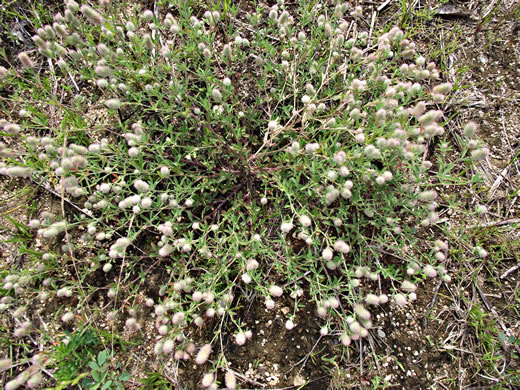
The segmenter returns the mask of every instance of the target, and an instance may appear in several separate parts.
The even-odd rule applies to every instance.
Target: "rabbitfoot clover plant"
[[[406,306],[415,300],[425,277],[448,281],[449,244],[423,232],[439,222],[439,188],[435,188],[436,156],[428,150],[443,139],[448,119],[441,107],[451,90],[435,64],[422,57],[404,30],[390,26],[374,37],[363,22],[363,8],[336,1],[296,7],[280,4],[247,12],[218,8],[206,9],[191,1],[166,1],[152,11],[103,1],[98,8],[69,0],[49,25],[35,26],[34,47],[18,55],[18,60],[1,69],[2,111],[8,115],[1,121],[0,174],[32,181],[53,196],[61,207],[35,214],[27,224],[27,232],[38,240],[23,266],[4,272],[1,314],[11,321],[13,338],[40,338],[39,314],[45,304],[56,304],[56,326],[71,331],[94,318],[102,318],[111,330],[136,339],[153,329],[153,349],[158,359],[190,360],[206,370],[199,381],[204,388],[237,387],[237,378],[226,361],[222,340],[244,347],[257,336],[237,313],[252,300],[269,311],[280,305],[293,305],[283,322],[288,333],[299,327],[299,302],[313,302],[323,337],[334,337],[346,346],[368,335],[374,324],[373,312],[380,305]],[[44,351],[18,363],[28,368],[13,378],[6,389],[54,379],[44,374],[58,369],[52,353]],[[474,122],[463,128],[466,141],[461,159],[479,161],[489,153],[476,137]],[[197,338],[203,328],[215,336],[204,342]],[[475,256],[486,256],[481,247]],[[16,363],[1,361],[3,367]]]

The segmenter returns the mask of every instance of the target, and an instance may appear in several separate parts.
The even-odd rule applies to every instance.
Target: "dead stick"
[[[500,276],[500,279],[504,279],[509,276],[509,275],[515,271],[520,268],[520,263],[517,264],[509,269]]]

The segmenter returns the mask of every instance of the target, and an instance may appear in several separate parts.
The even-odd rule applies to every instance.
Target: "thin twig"
[[[377,11],[373,11],[372,16],[370,27],[369,34],[367,41],[368,42],[372,41],[371,40],[374,27],[377,13]]]
[[[313,352],[316,347],[321,340],[322,338],[321,334],[320,336],[311,349],[304,357],[297,362],[292,365],[288,371],[283,374],[285,375],[292,371],[295,367],[301,363],[303,363],[302,367],[300,368],[300,372],[301,370],[305,365],[310,356]]]
[[[240,25],[245,29],[251,32],[252,33],[256,34],[258,31],[255,30],[247,24],[233,17],[230,17],[230,21],[231,20],[235,23],[239,24]],[[280,42],[280,39],[274,36],[267,34],[263,34],[263,36],[264,36],[275,41]]]
[[[500,186],[508,173],[509,168],[507,167],[505,167],[500,173],[495,181],[491,187],[489,191],[490,193],[489,197],[492,198],[494,195],[496,191]]]
[[[242,380],[250,383],[256,386],[263,388],[265,388],[266,385],[262,384],[261,383],[256,381],[253,379],[249,378],[246,376],[236,371],[229,369],[228,369],[229,371],[234,373],[238,378]]]
[[[504,279],[508,277],[511,273],[515,272],[516,270],[520,268],[520,263],[517,264],[510,268],[506,271],[500,276],[500,279]]]
[[[392,1],[390,0],[386,0],[385,2],[378,6],[377,11],[380,12]]]
[[[512,219],[500,221],[496,221],[484,224],[476,224],[469,227],[467,229],[484,228],[500,226],[501,226],[513,224],[520,223],[520,218],[514,218],[516,219]]]
[[[493,314],[500,326],[504,332],[508,337],[512,335],[511,331],[507,328],[503,321],[494,308],[492,307],[476,281],[474,281],[473,284],[485,306],[487,310]],[[510,346],[506,344],[504,340],[499,337],[499,341],[501,344],[504,351],[507,355],[506,356],[508,363],[511,357],[510,354]],[[516,351],[520,354],[520,346],[514,345]]]
[[[435,289],[433,294],[432,299],[428,307],[423,320],[423,328],[426,328],[427,326],[427,316],[429,315],[433,308],[439,291],[442,284],[442,281],[439,281]]]

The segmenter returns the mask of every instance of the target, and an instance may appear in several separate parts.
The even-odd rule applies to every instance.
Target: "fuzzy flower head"
[[[232,53],[231,45],[229,44],[225,44],[222,50],[222,53],[224,57],[231,57]]]
[[[404,280],[402,283],[401,287],[403,290],[411,293],[416,291],[417,287],[415,284],[407,280]]]
[[[268,123],[268,129],[269,131],[273,131],[277,129],[278,127],[279,126],[277,121],[275,120],[270,120]]]
[[[360,18],[363,14],[363,10],[361,6],[358,6],[351,12],[351,16],[355,18]]]
[[[4,169],[6,170],[0,170],[0,174],[4,174],[11,177],[29,177],[33,174],[31,169],[27,167],[12,166],[10,167]]]
[[[437,199],[437,192],[433,190],[429,190],[427,191],[423,191],[418,194],[418,199],[422,201],[433,201]]]
[[[489,153],[490,152],[488,148],[484,147],[476,149],[470,152],[472,153],[470,154],[472,161],[476,162],[484,160],[488,157]]]
[[[338,151],[334,156],[334,162],[339,165],[344,164],[346,160],[346,153],[343,151]]]
[[[18,58],[22,64],[26,69],[32,68],[35,66],[33,62],[30,58],[26,52],[21,52],[18,56]]]
[[[233,371],[227,371],[224,378],[225,383],[226,387],[227,390],[233,390],[236,388],[237,384],[236,377]]]
[[[240,346],[244,345],[247,339],[247,338],[244,332],[241,332],[235,335],[235,340],[236,344]]]
[[[149,10],[146,10],[141,14],[141,18],[145,21],[150,22],[153,18],[154,16],[153,11]]]
[[[217,11],[212,11],[214,12],[208,11],[207,10],[204,14],[204,18],[205,18],[209,25],[214,26],[219,22],[220,18],[220,13]]]
[[[74,314],[72,312],[68,312],[64,314],[61,319],[65,323],[72,321],[74,318]]]
[[[279,296],[283,295],[283,289],[280,287],[276,285],[272,285],[269,289],[269,293],[272,295],[276,297],[281,297]]]
[[[1,80],[7,75],[8,71],[8,69],[2,66],[0,66],[0,80]]]
[[[104,23],[104,19],[102,15],[90,7],[86,5],[82,5],[80,9],[81,13],[93,24],[97,25],[101,25]]]
[[[257,269],[259,266],[259,265],[258,261],[254,259],[249,259],[246,265],[246,270],[249,271]]]
[[[165,340],[162,346],[162,352],[166,354],[169,354],[173,352],[175,346],[174,341],[175,340],[168,339],[166,340]]]
[[[402,307],[406,306],[407,302],[407,299],[405,295],[399,293],[394,295],[394,301],[397,305]]]
[[[288,233],[292,230],[294,226],[293,226],[292,222],[286,222],[282,223],[280,228],[283,234],[284,233]]]
[[[304,214],[305,215],[301,215],[299,219],[300,224],[305,227],[310,227],[312,223],[311,219],[309,216]]]
[[[17,378],[14,379],[6,383],[5,388],[5,390],[15,390],[21,387],[23,383]]]
[[[340,193],[340,191],[333,186],[329,186],[328,185],[327,190],[325,197],[325,202],[327,206],[328,206],[335,202],[338,197],[339,197]]]
[[[432,278],[436,277],[437,276],[437,272],[434,267],[428,264],[423,269],[424,274],[429,277]]]
[[[486,250],[479,246],[478,245],[475,249],[477,253],[480,258],[484,258],[488,256],[488,252]]]
[[[210,387],[214,382],[215,381],[215,377],[213,373],[207,373],[203,376],[202,381],[202,386],[206,388]]]
[[[435,86],[432,91],[432,92],[438,94],[445,95],[451,92],[452,88],[452,84],[448,82]]]
[[[308,154],[314,154],[320,147],[319,143],[310,143],[305,146],[305,152]]]
[[[106,107],[110,109],[119,109],[121,105],[121,103],[120,99],[116,98],[111,98],[113,99],[108,99],[105,103]]]
[[[348,254],[350,251],[350,246],[347,244],[342,240],[337,240],[334,245],[334,250],[344,254]]]
[[[211,344],[207,344],[202,347],[201,348],[196,356],[195,360],[196,364],[201,365],[205,363],[208,359],[212,351]]]
[[[324,326],[320,329],[320,332],[321,336],[327,336],[329,332],[328,328],[326,325]]]
[[[215,89],[217,88],[213,89],[211,93],[214,100],[218,102],[222,101],[222,94],[219,89]]]
[[[266,309],[270,310],[274,308],[275,306],[275,302],[271,299],[269,298],[265,300],[265,303]]]
[[[374,294],[369,293],[365,298],[365,302],[369,305],[379,305],[381,302],[380,297]]]
[[[125,325],[127,329],[131,332],[134,332],[140,329],[141,328],[140,324],[138,324],[135,318],[131,317],[125,321]]]
[[[354,311],[358,317],[362,320],[366,321],[370,320],[371,316],[370,312],[362,305],[360,304],[358,304],[354,306]]]
[[[0,372],[2,372],[7,370],[12,367],[12,363],[11,359],[4,359],[0,360]]]
[[[476,133],[478,127],[476,123],[472,121],[469,121],[464,127],[463,132],[465,136],[466,137],[470,139],[474,137]]]
[[[331,248],[327,247],[322,252],[322,256],[324,260],[328,261],[332,260],[333,256],[333,252]]]
[[[148,192],[150,188],[149,184],[142,180],[136,180],[134,183],[134,187],[137,191],[141,193]]]

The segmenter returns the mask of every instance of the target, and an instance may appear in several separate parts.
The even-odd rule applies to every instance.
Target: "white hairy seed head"
[[[334,250],[344,254],[348,254],[350,251],[350,246],[347,244],[342,240],[337,240],[334,245]]]
[[[26,52],[21,52],[18,56],[18,58],[22,64],[26,69],[32,68],[35,66],[33,62],[27,54]]]
[[[369,305],[379,305],[380,303],[380,297],[374,294],[370,294],[369,292],[365,298],[365,302]]]
[[[247,338],[246,337],[245,333],[241,332],[237,334],[236,333],[235,338],[236,344],[241,346],[245,344]]]
[[[246,270],[250,271],[253,270],[257,269],[259,265],[258,261],[255,259],[249,259],[246,265]]]
[[[470,121],[465,125],[463,130],[464,134],[467,138],[473,138],[475,135],[477,128],[478,127],[476,123],[472,121]]]
[[[332,260],[333,256],[333,252],[331,248],[327,247],[322,252],[322,256],[324,260],[328,261]]]
[[[402,294],[399,293],[394,295],[394,301],[397,305],[402,306],[400,307],[406,306],[407,302],[407,298]]]
[[[208,359],[211,353],[212,349],[210,344],[207,344],[202,347],[201,348],[196,356],[195,361],[198,365],[201,365],[205,363]]]
[[[214,383],[215,379],[214,374],[212,373],[207,373],[203,376],[202,381],[202,386],[207,388],[208,387],[209,387]]]
[[[293,229],[293,225],[292,222],[285,222],[283,223],[282,223],[280,228],[283,234],[284,233],[288,233]]]
[[[74,318],[74,314],[71,312],[67,312],[61,317],[62,321],[66,323],[72,321]]]
[[[417,288],[417,286],[413,283],[407,280],[404,280],[402,283],[401,287],[404,291],[411,292],[415,292]]]
[[[299,219],[299,221],[302,226],[307,227],[311,226],[312,222],[309,216],[307,215],[301,215]]]
[[[370,320],[371,315],[370,314],[370,313],[364,306],[360,304],[356,304],[354,307],[354,311],[359,318],[366,321]]]
[[[212,96],[214,100],[218,102],[222,101],[222,93],[216,88],[212,90]]]
[[[283,295],[283,289],[280,287],[276,285],[272,285],[269,289],[269,293],[272,295],[276,297],[281,297],[279,296]]]
[[[229,390],[233,390],[236,388],[237,384],[236,378],[235,374],[231,371],[227,371],[225,375],[225,381],[226,389]]]
[[[423,269],[424,274],[427,276],[432,278],[437,276],[437,272],[434,267],[428,264]]]
[[[166,354],[169,354],[173,352],[175,344],[173,339],[168,339],[166,340],[165,340],[162,346],[162,352]]]
[[[143,193],[149,191],[150,187],[148,183],[147,183],[142,180],[136,180],[134,183],[134,187],[138,192]]]

